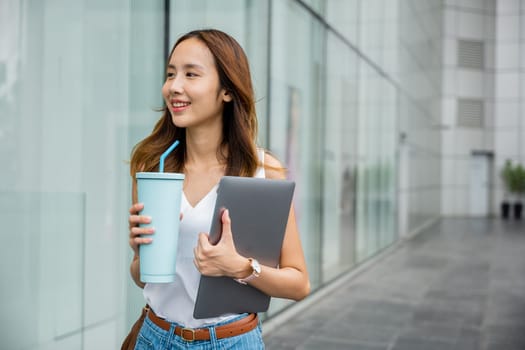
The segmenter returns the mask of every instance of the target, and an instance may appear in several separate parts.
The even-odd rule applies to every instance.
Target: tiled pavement
[[[490,219],[446,219],[411,239],[399,244],[385,256],[362,272],[348,279],[334,291],[313,303],[287,321],[276,326],[274,322],[269,332],[263,332],[267,350],[292,349],[329,350],[333,349],[374,350],[525,350],[525,222]]]

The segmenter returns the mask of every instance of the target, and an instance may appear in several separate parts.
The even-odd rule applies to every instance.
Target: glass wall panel
[[[326,2],[325,6],[326,8],[326,22],[329,24],[349,42],[356,46],[358,42],[359,29],[358,25],[359,17],[359,6],[360,0],[331,0]]]
[[[7,243],[0,248],[3,283],[1,305],[5,316],[0,336],[4,348],[15,349],[88,349],[117,348],[127,327],[125,319],[126,294],[136,290],[125,287],[129,280],[126,213],[130,202],[130,188],[128,164],[131,140],[135,134],[129,119],[143,120],[151,116],[153,108],[158,106],[159,98],[150,100],[151,92],[160,90],[162,66],[162,30],[162,13],[153,2],[149,5],[117,0],[105,1],[11,1],[1,2],[0,22],[9,24],[6,30],[0,31],[0,67],[6,67],[7,84],[0,78],[0,162],[5,165],[0,186],[0,204],[4,226],[2,237]],[[139,310],[135,309],[132,316],[135,320]],[[131,63],[130,54],[137,59]],[[132,110],[141,105],[141,111]]]
[[[320,286],[320,230],[321,162],[319,154],[323,111],[322,99],[324,88],[323,74],[324,28],[303,7],[292,1],[273,1],[273,12],[271,26],[271,104],[270,111],[269,148],[288,167],[288,177],[296,181],[296,186],[294,199],[296,215],[308,266],[313,290]],[[272,300],[272,311],[280,308],[281,300]]]
[[[376,236],[376,232],[372,218],[374,213],[373,202],[371,199],[371,194],[376,182],[376,172],[374,171],[375,155],[374,151],[375,145],[375,140],[372,132],[377,116],[375,111],[377,87],[377,83],[379,78],[378,73],[365,63],[360,61],[359,70],[359,99],[358,110],[359,114],[358,125],[358,175],[357,208],[357,261],[360,262],[368,257],[370,249],[375,246]]]
[[[397,161],[398,163],[397,143],[398,131],[396,122],[398,114],[397,97],[397,92],[394,86],[388,80],[383,80],[380,89],[380,121],[377,132],[379,139],[379,145],[380,163],[378,192],[380,212],[379,249],[385,248],[398,238],[397,227]]]
[[[361,262],[375,254],[395,240],[397,227],[395,226],[397,173],[396,163],[397,131],[396,125],[397,115],[397,100],[395,87],[371,66],[362,61],[359,67],[359,77],[358,162],[356,224],[357,236],[357,261]]]
[[[322,16],[324,15],[327,1],[325,0],[304,0],[302,1],[310,7],[310,8],[318,14]]]
[[[381,61],[381,51],[383,43],[383,0],[368,0],[366,1],[361,1],[359,9],[359,49],[362,50],[365,55],[378,65]]]
[[[118,152],[126,155],[125,160],[129,160],[130,153],[134,145],[150,133],[154,124],[161,115],[155,110],[163,105],[161,90],[165,75],[164,38],[164,7],[163,1],[130,1],[130,24],[129,29],[131,41],[129,47],[129,124],[123,123],[119,128],[117,145],[122,145],[122,149]],[[130,277],[128,267],[133,255],[127,244],[123,244],[126,250],[125,269],[127,301],[125,314],[126,318],[124,330],[128,330],[136,320],[141,309],[144,305],[144,299],[141,289],[137,287]],[[122,197],[126,198],[125,204],[127,208],[131,203],[131,192],[129,170],[127,161],[121,171],[122,179],[128,180],[117,183]],[[120,232],[127,233],[127,227],[123,226]]]
[[[358,45],[360,50],[383,71],[387,72],[390,77],[395,77],[398,67],[397,53],[399,20],[398,15],[398,0],[391,0],[387,1],[381,0],[368,0],[364,1],[360,1],[359,12],[359,37]]]
[[[0,209],[6,218],[2,238],[4,242],[0,251],[0,275],[3,281],[0,296],[4,312],[1,320],[2,328],[0,335],[5,347],[11,349],[32,349],[51,342],[58,349],[80,349],[82,342],[82,331],[84,327],[84,287],[83,283],[85,234],[84,225],[85,196],[81,193],[48,193],[24,191],[12,191],[3,189],[0,193]],[[28,332],[27,321],[30,314],[33,323],[32,332]]]
[[[357,67],[357,55],[335,35],[329,33],[327,37],[326,92],[324,133],[323,172],[323,191],[322,264],[323,282],[325,283],[342,272],[349,269],[355,262],[355,216],[357,145],[357,96],[358,92]]]
[[[407,0],[399,2],[398,10],[399,20],[399,46],[398,50],[399,66],[398,84],[402,93],[400,97],[400,107],[399,130],[403,133],[404,165],[402,171],[405,175],[403,193],[404,201],[408,204],[404,210],[406,216],[405,233],[416,233],[440,216],[440,196],[441,170],[439,130],[435,126],[440,114],[439,108],[441,95],[441,81],[437,72],[441,72],[442,42],[442,20],[439,2]]]

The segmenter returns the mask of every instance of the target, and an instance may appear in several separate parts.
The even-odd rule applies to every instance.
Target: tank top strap
[[[265,152],[264,148],[257,148],[257,157],[258,155],[260,165],[259,166],[257,169],[255,174],[254,177],[259,178],[265,178],[264,160]]]

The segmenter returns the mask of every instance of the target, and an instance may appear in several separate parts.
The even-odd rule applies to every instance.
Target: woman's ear
[[[223,90],[222,94],[223,98],[223,101],[226,102],[231,102],[232,100],[232,96],[227,90]]]

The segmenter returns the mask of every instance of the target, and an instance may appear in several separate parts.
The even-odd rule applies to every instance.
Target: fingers
[[[143,244],[149,244],[154,240],[146,235],[152,235],[155,231],[154,227],[134,227],[130,229],[129,240],[129,244],[133,251],[134,251],[135,255],[139,255],[139,246]]]
[[[130,215],[129,219],[128,220],[129,224],[129,228],[130,230],[135,227],[137,227],[141,224],[150,224],[151,222],[151,217],[147,216],[137,215]]]
[[[141,203],[135,203],[129,210],[130,215],[128,220],[129,224],[129,244],[137,256],[138,254],[138,249],[139,245],[144,244],[148,244],[152,242],[152,238],[148,237],[143,237],[145,236],[153,234],[155,231],[154,227],[144,227],[139,225],[144,224],[150,224],[152,220],[150,216],[138,215],[139,213],[145,206]]]
[[[135,215],[139,213],[144,207],[143,203],[136,203],[132,205],[133,206],[129,209],[129,213],[132,215]]]
[[[137,203],[132,205],[132,206],[129,210],[130,215],[128,220],[129,224],[129,227],[130,231],[133,227],[137,227],[141,224],[147,224],[151,223],[151,217],[143,215],[139,215],[140,211],[145,207],[142,203]]]
[[[140,218],[139,213],[143,208],[145,206],[141,203],[134,203],[129,210],[130,215],[128,220],[129,224],[129,228],[131,231],[131,228],[139,225],[143,219]]]
[[[151,235],[155,233],[155,228],[153,227],[133,227],[130,231],[130,238],[137,238],[142,236],[143,235]],[[146,238],[150,240],[152,239],[150,238],[144,237]]]
[[[194,249],[194,256],[200,261],[204,260],[210,253],[211,244],[209,243],[209,239],[208,234],[200,232],[198,236],[197,245]]]
[[[206,251],[211,247],[211,244],[209,242],[209,235],[206,233],[202,233],[201,231],[198,236],[198,246],[196,247],[199,247]]]
[[[198,270],[202,273],[204,270],[204,266],[208,256],[210,252],[211,245],[208,240],[208,234],[204,233],[199,233],[198,237],[197,244],[194,249],[194,263]]]

